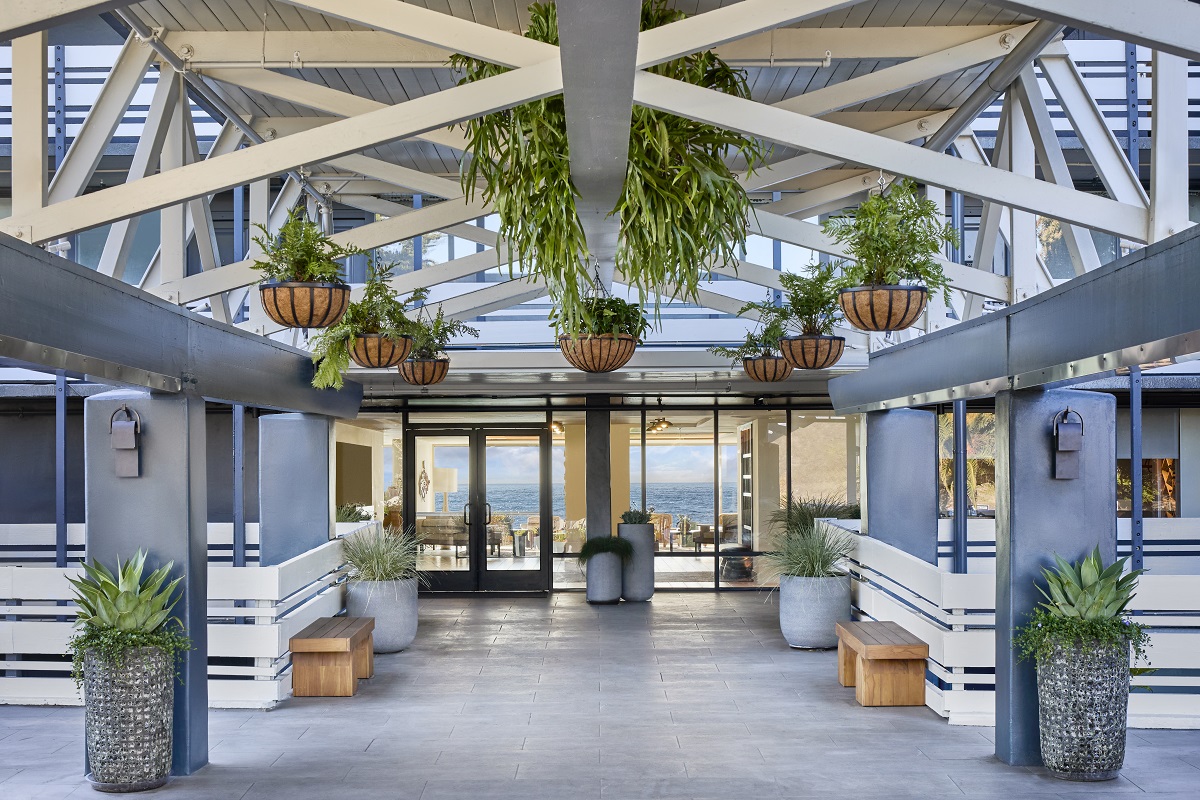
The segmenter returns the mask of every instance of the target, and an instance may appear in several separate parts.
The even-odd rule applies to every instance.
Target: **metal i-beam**
[[[930,184],[1122,236],[1140,242],[1146,240],[1147,210],[1022,176],[966,162],[942,153],[915,147],[801,115],[643,72],[636,77],[634,101],[667,112],[722,126],[774,142],[914,178]]]
[[[1200,31],[1200,6],[1187,0],[1144,0],[1134,3],[1123,0],[985,0],[988,4],[1057,23],[1104,34],[1116,40],[1132,42],[1194,60],[1200,60],[1200,46],[1195,32]]]
[[[0,332],[0,355],[38,365],[84,372],[114,382],[146,386],[159,391],[189,391],[217,401],[351,418],[357,415],[362,387],[350,382],[342,392],[319,391],[310,385],[313,372],[310,354],[208,320],[119,281],[11,238],[0,237]]]
[[[1021,389],[1083,378],[1121,368],[1200,351],[1200,307],[1193,301],[1200,291],[1200,228],[1193,228],[1137,251],[1008,308],[873,354],[868,370],[829,382],[832,405],[841,413],[925,405],[956,399],[989,396],[1002,389]]]

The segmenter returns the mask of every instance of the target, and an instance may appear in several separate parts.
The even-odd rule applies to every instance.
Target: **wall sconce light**
[[[1053,426],[1054,452],[1054,479],[1075,479],[1079,477],[1079,458],[1082,448],[1084,432],[1084,424],[1082,416],[1068,407],[1062,412],[1055,415]],[[1072,414],[1078,421],[1072,421]]]
[[[139,444],[138,440],[141,430],[141,419],[137,412],[123,403],[110,417],[110,444],[114,452],[115,471],[118,477],[139,477],[140,471]],[[124,414],[124,419],[117,419],[118,415]]]

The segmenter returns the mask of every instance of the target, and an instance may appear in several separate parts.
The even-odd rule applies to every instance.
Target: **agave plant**
[[[177,599],[172,599],[172,595],[183,578],[178,578],[163,587],[174,562],[170,562],[153,572],[143,581],[146,552],[139,551],[134,557],[125,562],[117,561],[116,575],[99,563],[84,564],[85,578],[68,578],[74,588],[79,611],[77,619],[78,624],[95,628],[132,632],[153,633],[165,624]]]
[[[70,579],[78,608],[77,630],[68,643],[73,655],[73,677],[81,683],[85,654],[90,651],[111,664],[120,664],[127,654],[141,648],[159,648],[173,659],[177,653],[190,649],[191,644],[178,622],[179,631],[172,629],[170,613],[179,597],[173,597],[182,577],[166,583],[174,562],[168,563],[143,578],[147,553],[140,550],[130,559],[123,562],[118,559],[115,572],[98,563],[84,564],[84,577]]]
[[[1106,568],[1097,548],[1075,565],[1055,555],[1055,568],[1042,570],[1048,586],[1038,589],[1046,599],[1031,614],[1027,623],[1017,629],[1014,644],[1023,658],[1033,658],[1041,664],[1062,647],[1090,649],[1112,645],[1130,647],[1136,660],[1144,657],[1149,641],[1148,631],[1125,613],[1134,595],[1142,569],[1123,574],[1128,559],[1122,558]]]
[[[1042,569],[1048,585],[1047,589],[1038,588],[1047,601],[1041,605],[1056,616],[1093,620],[1104,620],[1116,618],[1124,612],[1133,596],[1142,570],[1135,570],[1122,576],[1128,558],[1121,558],[1105,569],[1098,547],[1076,566],[1055,555],[1057,570]]]

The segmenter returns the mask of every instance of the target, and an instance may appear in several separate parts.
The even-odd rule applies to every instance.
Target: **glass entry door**
[[[551,526],[541,522],[550,519],[549,467],[550,443],[548,428],[430,428],[413,426],[406,435],[406,519],[411,519],[422,542],[419,565],[428,577],[429,588],[436,591],[549,591]]]

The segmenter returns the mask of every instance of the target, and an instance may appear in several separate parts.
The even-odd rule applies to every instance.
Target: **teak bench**
[[[925,676],[928,645],[894,622],[841,622],[837,624],[838,646],[838,680],[843,687],[855,687],[856,700],[863,706],[919,706],[925,704]]]
[[[292,690],[295,697],[347,697],[355,695],[358,678],[370,678],[373,674],[373,618],[330,617],[318,619],[289,640],[292,653]]]

